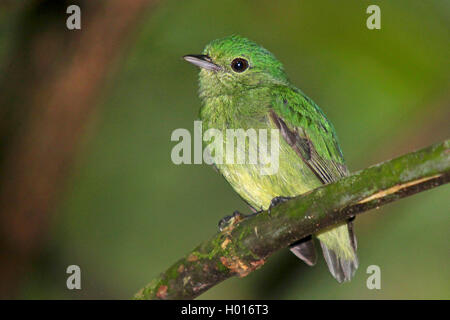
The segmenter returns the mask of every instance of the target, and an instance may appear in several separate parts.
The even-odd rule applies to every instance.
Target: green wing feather
[[[343,155],[338,143],[337,136],[333,127],[319,107],[299,90],[295,88],[283,87],[277,90],[277,94],[274,98],[270,115],[274,123],[281,131],[284,138],[324,184],[333,182],[349,174],[344,161]]]

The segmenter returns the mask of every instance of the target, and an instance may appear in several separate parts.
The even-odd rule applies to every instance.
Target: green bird
[[[282,65],[272,53],[255,43],[241,36],[235,35],[215,40],[208,44],[201,55],[185,55],[184,59],[200,68],[199,81],[199,94],[202,104],[200,116],[204,130],[213,128],[223,133],[226,145],[226,129],[279,129],[279,167],[275,174],[261,174],[262,164],[246,163],[242,164],[218,163],[213,164],[234,189],[248,204],[256,212],[269,209],[277,203],[291,197],[297,196],[325,184],[330,183],[348,175],[347,170],[334,128],[320,108],[300,90],[290,83]],[[351,280],[358,266],[356,251],[356,241],[353,231],[352,222],[348,222],[314,235],[319,239],[326,262],[331,273],[339,282]],[[317,259],[313,241],[310,237],[298,241],[290,246],[290,250],[309,265],[314,265]]]

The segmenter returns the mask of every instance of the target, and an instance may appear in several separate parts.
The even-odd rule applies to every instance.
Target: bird
[[[230,129],[279,130],[278,167],[274,174],[264,174],[264,163],[230,163],[223,161],[216,161],[213,165],[255,213],[269,209],[274,205],[305,193],[322,185],[334,182],[349,174],[334,127],[317,104],[291,83],[282,64],[271,52],[254,42],[239,35],[232,35],[211,41],[200,54],[191,54],[183,56],[184,60],[200,68],[199,77],[199,96],[201,103],[199,115],[204,130],[214,129],[224,134],[223,144],[227,144],[226,131]],[[350,281],[358,268],[357,245],[353,227],[353,221],[349,220],[306,238],[301,239],[290,245],[290,250],[308,265],[315,265],[317,260],[314,238],[319,240],[327,266],[331,274],[339,283]]]

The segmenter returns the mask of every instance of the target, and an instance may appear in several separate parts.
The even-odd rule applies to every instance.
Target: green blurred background
[[[182,60],[184,54],[199,53],[210,40],[236,33],[248,37],[270,50],[283,62],[291,80],[321,107],[335,126],[350,170],[354,171],[450,137],[449,52],[450,1],[422,1],[312,1],[199,1],[161,1],[145,19],[118,72],[103,95],[97,121],[87,132],[73,172],[52,219],[50,234],[43,250],[23,280],[18,298],[75,298],[129,298],[156,275],[216,231],[218,220],[236,210],[248,211],[245,205],[221,177],[206,165],[173,165],[170,156],[174,143],[170,141],[172,130],[185,127],[192,132],[200,104],[197,94],[197,69]],[[285,249],[270,258],[264,267],[242,279],[232,278],[206,292],[199,299],[335,299],[450,298],[449,237],[449,185],[414,196],[360,216],[356,221],[360,267],[353,282],[340,285],[329,274],[322,258],[315,268],[309,268]],[[4,59],[11,42],[16,19],[13,9],[3,8],[0,17],[0,59]],[[82,273],[82,290],[69,291],[66,287],[66,267],[72,264],[80,265]],[[366,9],[372,3],[381,7],[381,30],[368,30]],[[381,290],[368,290],[366,285],[368,265],[378,265],[381,269]]]

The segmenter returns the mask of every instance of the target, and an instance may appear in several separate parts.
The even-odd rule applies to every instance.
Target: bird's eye
[[[248,67],[249,66],[248,61],[242,58],[235,58],[231,63],[231,68],[236,72],[240,72],[238,73],[245,71]]]

